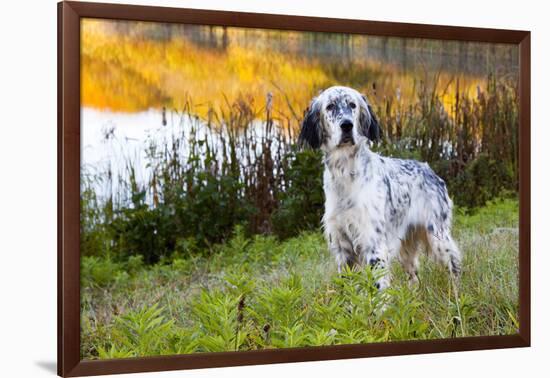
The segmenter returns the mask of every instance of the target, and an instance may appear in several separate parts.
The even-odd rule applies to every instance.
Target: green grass
[[[472,336],[512,334],[518,331],[518,205],[516,200],[505,200],[491,203],[474,213],[455,211],[454,234],[464,254],[463,270],[458,295],[454,290],[446,270],[432,261],[423,258],[419,274],[420,284],[412,289],[408,286],[404,273],[397,262],[391,267],[393,278],[391,289],[379,293],[373,285],[377,271],[346,272],[340,275],[320,233],[304,233],[298,237],[281,242],[272,237],[262,236],[247,239],[239,228],[229,242],[219,246],[210,254],[187,259],[176,256],[153,266],[146,266],[138,256],[123,262],[115,262],[107,258],[88,257],[82,260],[82,337],[81,354],[85,359],[130,357],[203,352],[211,352],[273,348]]]

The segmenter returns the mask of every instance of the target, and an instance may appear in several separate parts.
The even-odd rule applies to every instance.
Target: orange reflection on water
[[[369,58],[367,54],[374,44],[373,37],[358,36],[337,38],[333,35],[291,32],[197,27],[176,25],[84,19],[82,23],[81,78],[82,82],[81,91],[82,106],[105,110],[132,112],[163,107],[189,111],[201,117],[207,117],[210,109],[216,112],[227,112],[229,107],[238,102],[245,104],[250,111],[260,117],[265,108],[267,93],[273,94],[274,116],[284,120],[298,120],[312,97],[325,87],[338,84],[352,86],[368,95],[372,103],[382,102],[386,97],[394,97],[405,103],[414,103],[419,86],[424,85],[434,88],[442,98],[446,109],[451,112],[458,80],[460,91],[472,97],[476,95],[478,86],[483,89],[486,79],[485,75],[448,70],[428,68],[415,58],[414,50],[407,56],[414,61],[410,68],[404,69],[383,58]],[[283,52],[285,47],[292,50],[300,53]],[[278,48],[271,48],[277,43]]]

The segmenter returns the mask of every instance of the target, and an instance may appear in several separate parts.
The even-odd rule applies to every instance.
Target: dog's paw
[[[380,291],[382,291],[389,287],[390,283],[390,282],[389,278],[385,277],[383,277],[375,282],[375,287]]]

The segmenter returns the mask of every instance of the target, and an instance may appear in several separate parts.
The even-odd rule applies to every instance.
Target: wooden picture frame
[[[337,19],[158,7],[74,2],[60,2],[58,6],[58,278],[58,375],[63,376],[76,376],[186,369],[244,365],[354,358],[519,347],[528,347],[530,343],[530,31],[521,31]],[[520,73],[519,77],[520,109],[519,158],[520,181],[519,194],[520,205],[519,238],[519,333],[514,335],[472,337],[445,339],[266,350],[243,352],[204,353],[181,355],[94,361],[80,359],[80,204],[80,19],[85,18],[96,18],[213,25],[305,31],[367,34],[386,36],[514,44],[519,46]]]

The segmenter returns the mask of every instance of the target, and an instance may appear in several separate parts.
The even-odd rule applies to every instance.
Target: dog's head
[[[313,148],[321,148],[326,151],[352,146],[365,138],[374,141],[379,140],[381,131],[377,120],[365,96],[350,87],[334,86],[325,90],[312,100],[303,121],[299,139],[300,145],[308,145]]]

